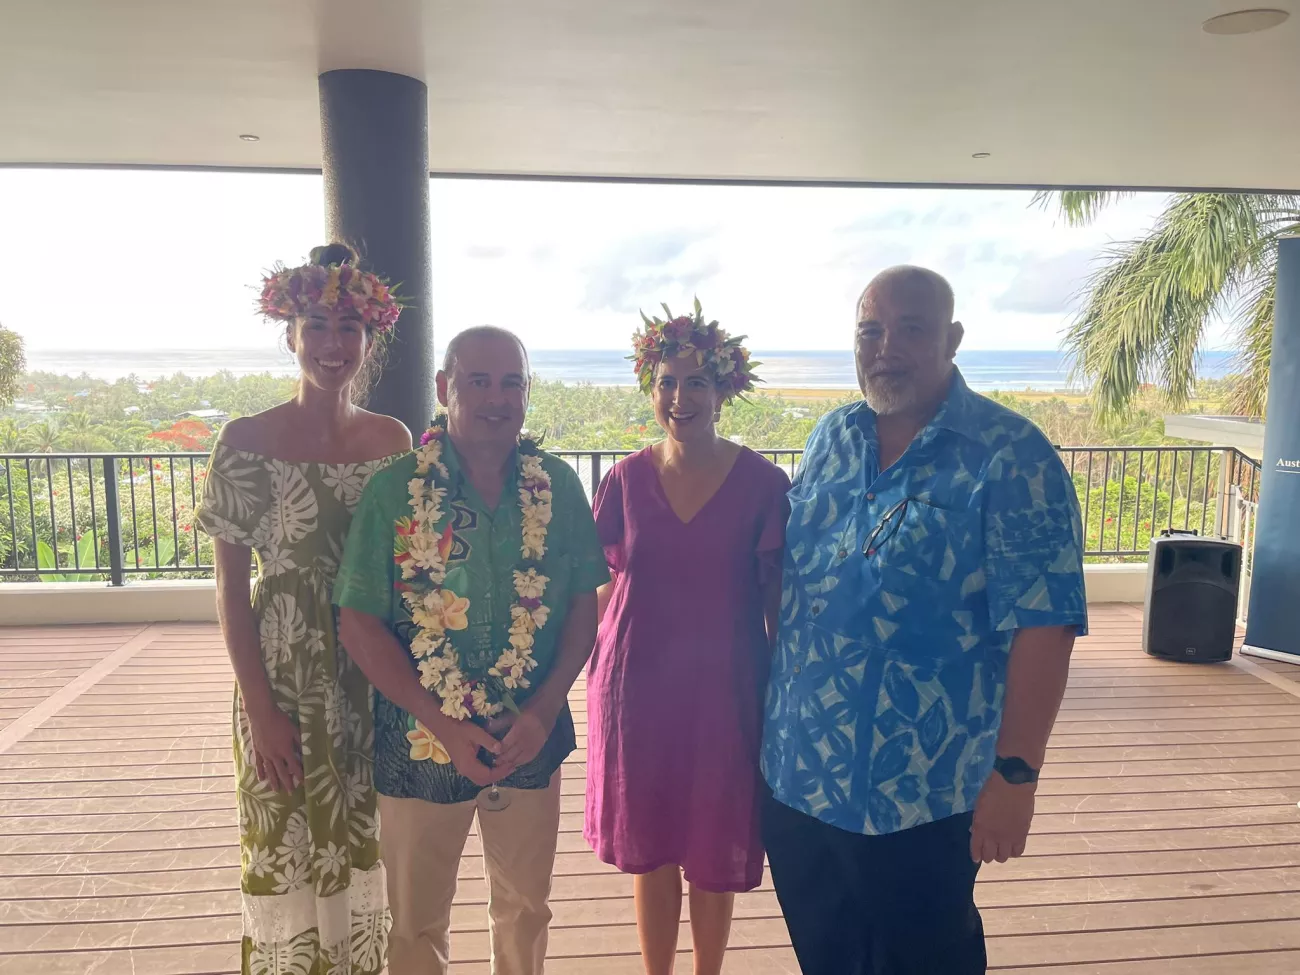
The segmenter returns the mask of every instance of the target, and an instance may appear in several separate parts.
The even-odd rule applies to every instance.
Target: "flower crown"
[[[384,279],[346,264],[323,266],[311,264],[290,268],[278,263],[270,274],[265,277],[259,301],[259,310],[264,317],[274,320],[289,321],[307,314],[314,305],[349,310],[356,313],[368,327],[381,334],[392,330],[404,306]]]
[[[645,326],[633,335],[633,354],[626,358],[634,362],[639,385],[643,392],[650,392],[658,365],[665,358],[694,356],[699,367],[709,369],[718,383],[727,387],[727,398],[742,395],[753,390],[758,381],[752,368],[762,363],[751,362],[749,351],[741,344],[745,336],[732,337],[720,327],[717,321],[705,322],[699,301],[695,299],[693,315],[674,317],[667,305],[663,305],[666,320],[641,316]]]

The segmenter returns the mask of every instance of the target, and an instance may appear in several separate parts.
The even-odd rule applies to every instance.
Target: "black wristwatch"
[[[1037,783],[1039,776],[1039,770],[1032,767],[1020,757],[1005,757],[997,756],[994,763],[994,770],[1004,778],[1009,784],[1016,785]]]

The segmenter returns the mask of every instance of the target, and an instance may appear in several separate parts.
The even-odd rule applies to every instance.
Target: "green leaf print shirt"
[[[468,628],[450,633],[467,675],[483,675],[509,642],[510,608],[515,598],[513,574],[521,559],[521,523],[515,459],[495,512],[488,509],[464,475],[449,437],[441,459],[449,471],[448,493],[443,506],[453,531],[452,549],[447,558],[446,587],[469,600]],[[415,477],[416,455],[411,453],[371,479],[356,510],[333,592],[334,604],[378,617],[387,624],[407,648],[415,630],[395,583],[401,578],[393,557],[396,521],[411,512],[408,482]],[[520,704],[546,680],[554,661],[572,597],[593,591],[610,579],[588,501],[575,471],[556,456],[542,452],[542,463],[552,482],[552,515],[540,570],[549,580],[543,602],[551,609],[548,621],[536,633],[532,652],[538,666],[529,674],[530,688],[515,695]],[[439,745],[417,729],[413,717],[376,692],[375,784],[381,794],[450,804],[473,799],[481,788],[459,774]],[[543,788],[576,744],[572,717],[566,704],[540,754],[501,783],[511,788]]]

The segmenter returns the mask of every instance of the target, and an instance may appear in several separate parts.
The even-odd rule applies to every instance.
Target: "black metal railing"
[[[634,452],[627,450],[568,450],[559,449],[550,451],[567,462],[574,468],[589,498],[594,496],[595,490],[612,465]],[[756,451],[793,477],[803,452],[802,448],[761,448]]]
[[[194,510],[202,495],[208,457],[207,453],[162,453],[0,454],[0,581],[41,581],[98,580],[121,586],[128,578],[209,577],[212,571],[213,543],[194,523]],[[1212,447],[1078,447],[1057,448],[1078,491],[1087,539],[1086,554],[1093,558],[1144,558],[1151,538],[1165,529],[1195,530],[1203,534],[1226,534],[1233,498],[1258,501],[1259,464],[1235,449]],[[554,452],[573,466],[590,497],[612,465],[629,451],[558,450]],[[803,452],[799,448],[761,450],[764,455],[793,476]]]
[[[1145,558],[1152,538],[1167,530],[1195,531],[1199,534],[1227,535],[1235,499],[1229,488],[1236,486],[1244,497],[1254,500],[1258,494],[1260,465],[1234,448],[1186,446],[1057,447],[1074,482],[1080,504],[1085,537],[1085,554],[1092,558]]]
[[[0,579],[20,577],[54,581],[103,579],[120,586],[128,576],[211,575],[212,542],[194,527],[193,512],[201,495],[208,455],[201,453],[47,454],[0,454]]]

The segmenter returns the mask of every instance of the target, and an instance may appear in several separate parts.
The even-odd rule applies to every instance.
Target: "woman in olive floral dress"
[[[296,397],[263,413],[231,421],[224,427],[212,455],[197,521],[215,541],[219,617],[237,679],[234,707],[234,750],[241,838],[242,971],[251,975],[375,975],[385,966],[389,920],[379,854],[372,770],[373,732],[369,685],[338,642],[330,592],[354,508],[370,476],[412,445],[405,425],[357,406],[401,307],[382,280],[357,268],[355,253],[338,244],[314,249],[310,263],[296,268],[278,268],[264,282],[260,311],[268,318],[285,323],[287,341],[302,370]],[[256,580],[250,585],[250,557],[256,557]]]

